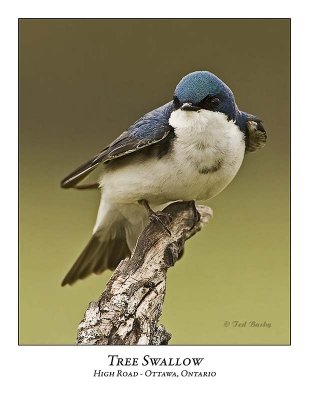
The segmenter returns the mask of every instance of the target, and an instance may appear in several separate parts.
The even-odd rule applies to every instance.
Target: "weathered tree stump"
[[[171,221],[166,224],[167,230],[158,222],[150,222],[141,234],[131,257],[124,260],[119,264],[98,301],[91,302],[81,322],[78,327],[77,344],[110,345],[156,345],[167,344],[172,335],[166,331],[163,325],[157,325],[161,314],[166,290],[166,276],[168,268],[173,265],[182,255],[185,241],[199,231],[209,220],[212,215],[212,211],[209,207],[200,205],[196,208],[194,202],[175,202],[166,207],[163,211],[171,216]]]

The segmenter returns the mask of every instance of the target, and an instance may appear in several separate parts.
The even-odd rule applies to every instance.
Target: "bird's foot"
[[[159,223],[166,232],[171,236],[171,232],[168,228],[167,225],[169,225],[172,220],[172,217],[167,213],[165,213],[161,211],[155,211],[151,209],[147,200],[139,200],[139,204],[143,205],[146,209],[148,213],[150,222]]]
[[[172,220],[171,216],[168,214],[160,211],[156,212],[153,211],[153,213],[149,214],[149,218],[151,222],[157,222],[161,224],[161,225],[167,233],[171,236],[171,232],[168,228],[167,226]]]
[[[194,219],[195,222],[199,222],[201,217],[199,212],[198,211],[196,207],[196,204],[194,200],[193,200],[189,202],[192,207],[193,211],[193,215]]]

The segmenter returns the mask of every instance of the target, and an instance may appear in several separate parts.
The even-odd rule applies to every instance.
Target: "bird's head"
[[[174,105],[176,109],[180,109],[183,111],[192,111],[206,110],[223,113],[227,116],[228,120],[235,120],[236,118],[237,108],[233,93],[230,88],[215,75],[207,71],[197,71],[189,74],[182,78],[175,89],[174,98]]]
[[[228,121],[233,121],[245,135],[247,138],[254,131],[257,137],[261,135],[266,138],[266,133],[260,119],[253,115],[239,110],[236,104],[233,92],[224,82],[215,75],[207,71],[197,71],[189,74],[182,78],[176,87],[174,94],[174,109],[190,113],[206,111],[224,114]]]

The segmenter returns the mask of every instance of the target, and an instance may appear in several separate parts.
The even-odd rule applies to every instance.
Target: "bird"
[[[251,114],[239,110],[236,104],[233,92],[220,78],[208,71],[196,71],[188,74],[180,80],[169,102],[145,114],[135,122],[108,146],[61,181],[61,188],[96,189],[102,192],[96,221],[91,238],[85,248],[63,280],[62,285],[71,285],[79,279],[83,279],[92,273],[99,274],[108,269],[114,270],[121,260],[129,257],[141,232],[149,222],[149,217],[164,224],[159,212],[168,204],[175,201],[205,201],[219,194],[234,179],[242,164],[245,153],[256,151],[265,145],[267,136],[261,119]]]

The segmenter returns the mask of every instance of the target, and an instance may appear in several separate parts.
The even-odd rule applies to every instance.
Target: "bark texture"
[[[156,345],[167,344],[172,335],[166,331],[163,325],[158,325],[166,290],[166,277],[167,271],[182,255],[185,241],[199,231],[209,220],[212,215],[212,210],[206,206],[200,206],[196,208],[194,202],[176,202],[165,208],[163,212],[169,215],[171,219],[166,218],[162,215],[163,225],[158,221],[151,221],[140,236],[131,257],[124,260],[119,264],[98,301],[94,301],[90,303],[81,322],[78,327],[77,344],[110,345]]]

